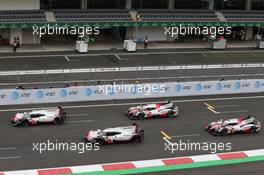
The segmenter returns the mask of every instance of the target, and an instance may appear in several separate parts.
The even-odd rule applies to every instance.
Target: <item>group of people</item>
[[[15,37],[14,36],[13,43],[13,51],[16,52],[17,48],[21,47],[20,46],[20,40],[19,36]]]

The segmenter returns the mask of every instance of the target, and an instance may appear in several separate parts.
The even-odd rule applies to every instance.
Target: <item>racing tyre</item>
[[[29,121],[27,120],[22,120],[21,122],[21,126],[25,127],[29,125]]]
[[[257,128],[253,126],[251,127],[249,132],[252,134],[256,133]]]
[[[144,131],[142,130],[140,131],[141,141],[144,139]]]
[[[93,139],[91,143],[94,145],[94,144],[98,143],[99,145],[103,145],[103,141],[100,139]]]
[[[140,137],[135,136],[135,138],[134,136],[131,140],[132,143],[140,143],[141,141]]]
[[[226,130],[228,129],[223,129],[221,132],[222,137],[223,136],[226,136],[228,131]]]
[[[171,118],[174,117],[174,113],[171,111],[169,111],[167,115],[170,119]]]
[[[54,123],[58,125],[63,124],[64,123],[63,118],[57,117],[54,119]]]
[[[142,120],[143,118],[144,120],[144,114],[142,113],[138,115],[138,119]]]
[[[66,120],[67,122],[66,113],[66,112],[64,112],[62,116],[65,123]]]

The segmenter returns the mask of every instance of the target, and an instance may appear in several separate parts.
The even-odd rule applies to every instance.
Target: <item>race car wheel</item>
[[[144,115],[145,114],[141,113],[138,115],[138,119],[142,120],[143,118],[144,120]]]
[[[64,112],[62,116],[64,121],[67,121],[66,114],[66,112]]]
[[[29,125],[29,121],[27,120],[22,120],[21,122],[21,126],[25,126],[24,127]]]
[[[257,128],[253,126],[250,128],[250,132],[251,134],[256,133]]]
[[[144,131],[142,130],[140,131],[141,141],[144,139]]]
[[[228,131],[226,130],[228,129],[223,129],[221,132],[222,137],[223,136],[226,136]]]
[[[169,111],[167,115],[170,119],[171,118],[174,117],[174,113],[171,111]]]
[[[135,138],[134,136],[131,140],[132,143],[140,143],[141,141],[140,137],[135,136]]]
[[[61,124],[63,124],[64,123],[63,118],[59,117],[57,117],[54,119],[54,123],[58,125]]]
[[[93,139],[91,143],[94,145],[94,144],[98,143],[100,145],[104,144],[102,143],[104,142],[100,139]]]

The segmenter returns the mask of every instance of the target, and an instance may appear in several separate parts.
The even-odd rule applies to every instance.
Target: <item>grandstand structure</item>
[[[170,39],[164,33],[163,28],[167,26],[231,26],[236,29],[243,30],[244,40],[254,40],[254,36],[259,33],[264,25],[264,0],[95,0],[36,0],[0,0],[0,34],[1,44],[12,44],[13,37],[19,36],[21,40],[22,44],[40,44],[44,38],[33,35],[33,27],[47,26],[48,24],[52,26],[72,26],[76,27],[85,26],[98,26],[102,30],[106,30],[112,35],[122,39],[132,36],[141,39],[145,36],[149,36],[149,40],[158,41],[167,41]]]

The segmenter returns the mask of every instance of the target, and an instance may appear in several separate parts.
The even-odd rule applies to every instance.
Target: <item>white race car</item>
[[[252,117],[250,115],[247,117],[241,117],[233,119],[223,120],[218,120],[220,121],[210,123],[205,129],[214,135],[221,135],[223,136],[228,134],[239,133],[256,133],[260,131],[261,125],[260,127],[260,122],[256,120]]]
[[[17,113],[11,118],[11,122],[13,125],[14,126],[23,126],[34,125],[44,123],[48,123],[63,124],[66,120],[66,112],[61,108],[63,107],[59,107],[56,109],[48,109],[34,110],[30,112]]]
[[[146,118],[163,117],[174,117],[178,116],[178,107],[173,104],[173,103],[169,101],[165,103],[150,104],[142,105],[134,107],[129,108],[129,109],[126,113],[125,111],[125,115],[131,119],[142,119]]]
[[[101,145],[104,144],[110,144],[124,142],[139,143],[143,141],[144,137],[144,131],[136,124],[131,125],[133,126],[127,126],[119,127],[109,128],[102,130],[92,130],[88,131],[88,132],[84,138],[85,141],[90,142],[94,144],[97,143]]]

